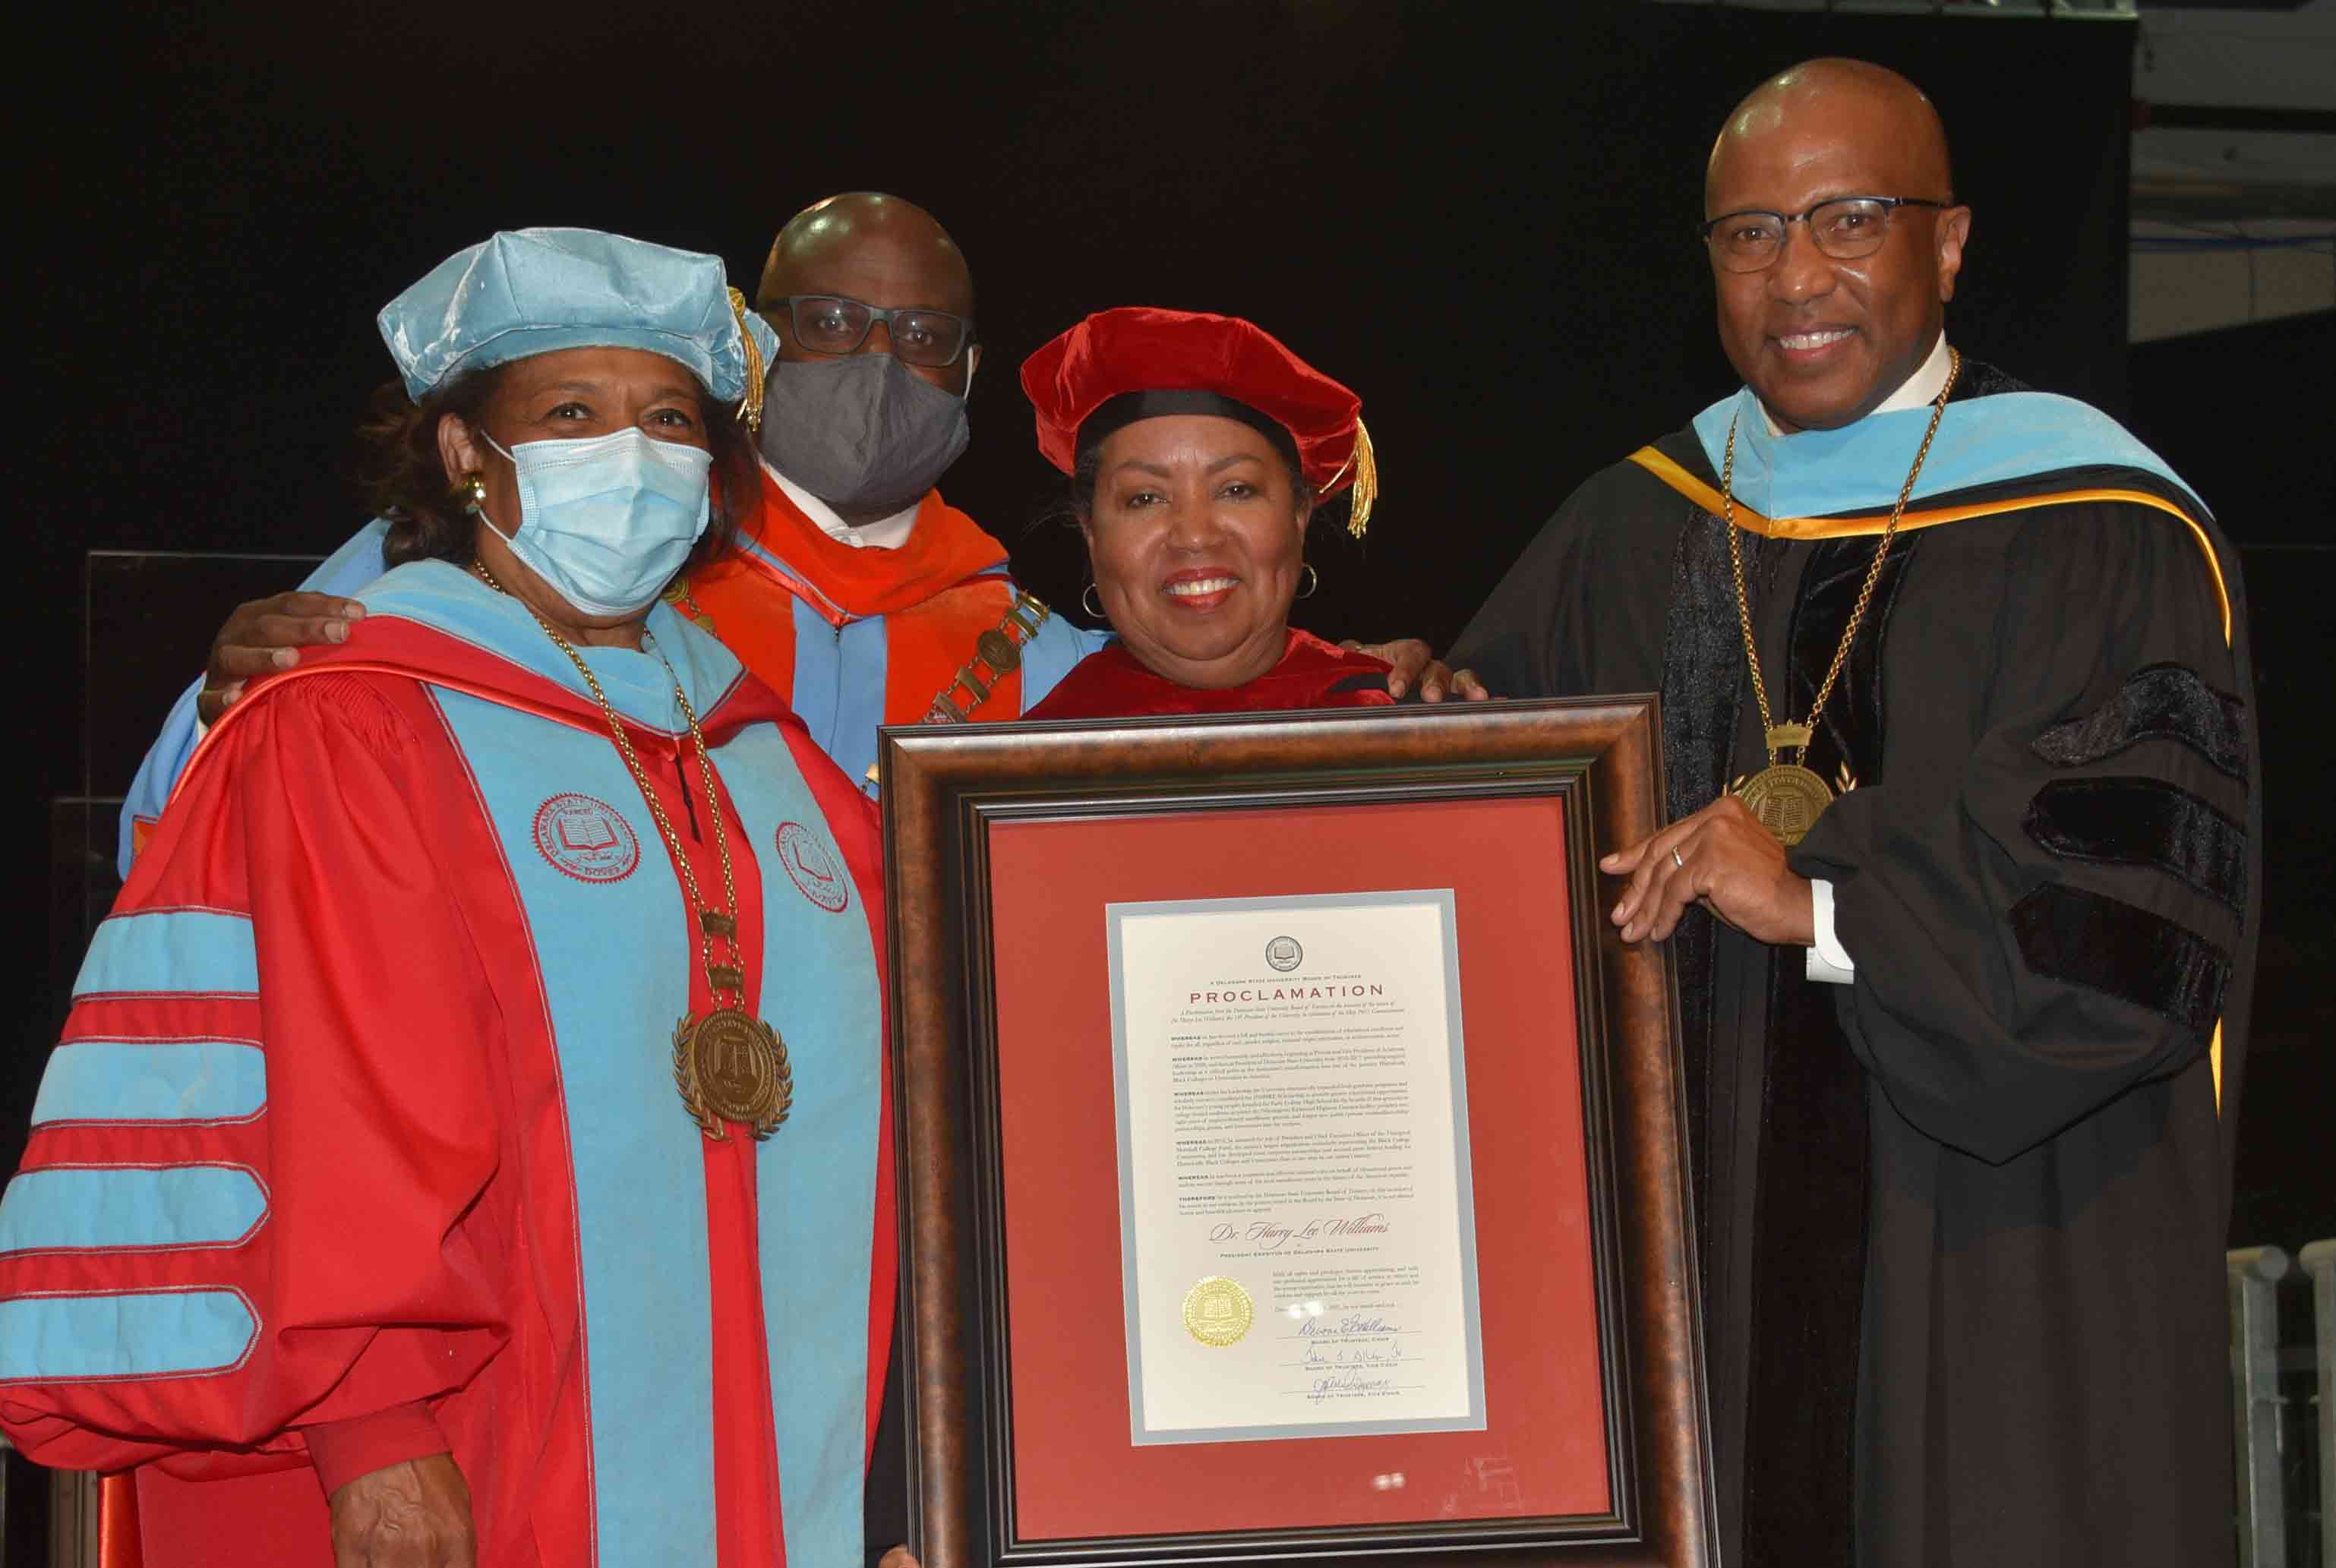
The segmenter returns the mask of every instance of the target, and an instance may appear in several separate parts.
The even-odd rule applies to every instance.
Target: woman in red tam
[[[1087,607],[1098,599],[1119,640],[1081,662],[1027,717],[1050,720],[1389,704],[1385,662],[1336,647],[1288,624],[1290,603],[1314,578],[1303,557],[1307,526],[1319,500],[1352,487],[1351,531],[1362,533],[1377,480],[1355,394],[1311,368],[1255,325],[1231,317],[1128,307],[1094,315],[1035,352],[1021,369],[1043,454],[1071,477],[1072,508],[1086,543],[1094,578]]]

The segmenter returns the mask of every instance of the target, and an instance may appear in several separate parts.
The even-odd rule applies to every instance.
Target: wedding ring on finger
[[[1684,870],[1684,863],[1680,854],[1679,847],[1675,844],[1671,852],[1676,865],[1679,870]]]

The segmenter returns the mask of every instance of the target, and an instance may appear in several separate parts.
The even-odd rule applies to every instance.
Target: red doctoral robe
[[[1081,661],[1026,718],[1061,720],[1384,706],[1394,703],[1385,682],[1389,665],[1368,656],[1344,649],[1294,627],[1289,628],[1287,651],[1272,669],[1239,687],[1207,688],[1183,686],[1145,667],[1117,641]]]
[[[861,1548],[861,1483],[891,1319],[891,1165],[883,1077],[881,881],[872,811],[772,695],[718,645],[660,606],[648,627],[701,713],[722,798],[714,813],[657,655],[588,648],[702,888],[720,890],[728,841],[748,1008],[778,1028],[793,1058],[793,1114],[769,1141],[704,1138],[674,1094],[674,1022],[710,1006],[695,911],[599,706],[525,611],[444,562],[420,562],[381,579],[350,641],[257,688],[208,738],[94,943],[43,1087],[24,1164],[0,1206],[0,1426],[41,1463],[134,1473],[150,1568],[331,1563],[324,1495],[337,1484],[407,1457],[450,1451],[468,1481],[482,1568],[675,1563],[735,1568],[856,1562]]]

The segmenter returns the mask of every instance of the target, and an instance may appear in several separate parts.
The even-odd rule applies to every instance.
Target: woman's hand
[[[879,1568],[920,1568],[918,1560],[909,1553],[905,1546],[895,1546],[880,1562]]]
[[[387,1466],[344,1485],[328,1498],[336,1568],[475,1568],[475,1538],[467,1485],[450,1455],[439,1453]]]

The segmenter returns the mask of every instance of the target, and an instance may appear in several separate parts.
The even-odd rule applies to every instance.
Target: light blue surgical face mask
[[[684,443],[655,439],[636,426],[597,437],[526,442],[507,452],[487,436],[488,443],[514,463],[521,506],[520,527],[506,541],[515,556],[575,609],[595,616],[629,615],[650,604],[682,565],[710,521],[710,452]]]

